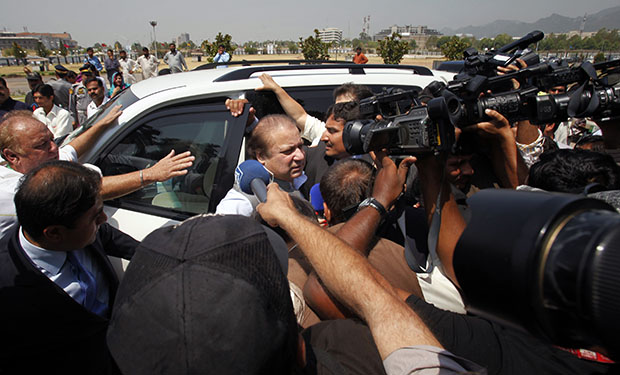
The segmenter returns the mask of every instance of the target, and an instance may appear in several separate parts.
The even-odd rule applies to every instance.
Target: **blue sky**
[[[585,13],[593,14],[603,9],[620,5],[619,0],[521,0],[517,1],[497,0],[434,0],[429,1],[409,0],[364,0],[348,1],[318,0],[308,1],[292,0],[281,2],[239,0],[233,1],[216,1],[192,0],[176,1],[150,0],[127,1],[111,0],[101,2],[96,11],[92,12],[92,5],[80,8],[77,1],[70,0],[30,0],[27,6],[4,6],[0,16],[0,28],[9,31],[22,31],[24,26],[31,32],[68,32],[83,46],[101,42],[111,43],[118,39],[124,46],[137,41],[143,44],[150,41],[152,29],[148,21],[157,20],[156,34],[158,40],[170,41],[184,31],[189,33],[192,40],[198,43],[206,39],[212,40],[218,31],[231,34],[236,43],[252,40],[283,39],[297,40],[301,36],[305,37],[311,34],[314,28],[335,27],[342,29],[344,37],[356,37],[361,31],[364,17],[370,15],[370,32],[374,33],[393,24],[425,25],[438,29],[445,27],[455,28],[470,25],[481,25],[499,19],[516,20],[530,22],[555,13],[571,17],[581,16]]]

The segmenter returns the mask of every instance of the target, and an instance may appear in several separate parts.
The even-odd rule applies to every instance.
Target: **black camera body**
[[[454,142],[454,127],[444,116],[448,109],[442,106],[446,103],[433,99],[425,106],[420,104],[411,93],[396,93],[378,95],[360,101],[360,112],[365,113],[367,117],[383,116],[384,120],[360,120],[347,122],[343,130],[343,142],[348,154],[362,154],[377,150],[386,149],[390,155],[413,155],[436,154],[450,150]],[[406,101],[407,96],[409,99],[407,113],[403,114],[387,113],[386,109],[402,108],[407,106]]]
[[[415,92],[386,93],[362,100],[360,104],[361,118],[373,118],[381,114],[382,120],[353,121],[346,124],[343,133],[344,146],[350,154],[360,154],[375,150],[386,149],[393,155],[413,155],[436,154],[451,150],[454,142],[454,127],[461,128],[490,119],[485,114],[485,109],[492,109],[500,113],[511,122],[527,120],[535,124],[558,123],[571,117],[609,120],[620,116],[620,87],[614,87],[620,73],[620,59],[593,65],[587,62],[571,67],[562,62],[538,63],[538,56],[528,49],[528,45],[543,38],[544,33],[535,31],[516,41],[482,56],[472,49],[465,50],[465,67],[448,85],[435,81],[425,88],[421,97],[432,98],[423,106]],[[517,58],[524,58],[528,66],[520,70],[502,75],[497,75],[497,67],[514,63]],[[566,94],[540,95],[540,91],[546,91],[558,85],[574,85]],[[520,81],[520,89],[514,89],[512,79]]]

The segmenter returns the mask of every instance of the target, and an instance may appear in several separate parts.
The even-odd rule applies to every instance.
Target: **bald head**
[[[58,148],[53,141],[53,135],[46,125],[32,117],[32,113],[28,111],[13,111],[4,116],[0,125],[0,152],[2,156],[14,170],[25,174],[35,167],[46,161],[58,159]]]

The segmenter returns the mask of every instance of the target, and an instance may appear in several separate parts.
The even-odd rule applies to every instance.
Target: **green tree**
[[[441,49],[442,46],[446,43],[450,41],[452,37],[448,36],[441,36],[441,37],[437,39],[437,41],[435,45],[437,48]]]
[[[122,45],[119,41],[115,41],[114,46],[114,50],[117,51],[123,50],[123,46]]]
[[[362,41],[369,41],[373,39],[367,34],[368,33],[363,32],[362,31],[359,35],[359,39]]]
[[[245,47],[245,53],[250,55],[254,55],[258,53],[258,49],[254,47]]]
[[[452,36],[449,41],[445,43],[441,46],[441,50],[445,57],[449,60],[458,60],[463,58],[463,51],[471,46],[468,39],[462,39],[456,36]]]
[[[207,40],[203,41],[200,47],[205,50],[207,57],[208,62],[213,62],[213,59],[217,53],[219,45],[224,45],[225,49],[230,55],[232,61],[233,51],[237,48],[232,42],[232,36],[228,34],[222,35],[222,33],[218,32],[213,43],[211,43]]]
[[[309,60],[329,60],[330,57],[328,53],[329,44],[322,42],[320,38],[318,29],[314,29],[315,36],[310,36],[304,40],[300,36],[299,43],[304,59]]]
[[[378,53],[383,60],[385,64],[399,64],[403,57],[408,51],[409,47],[409,43],[400,39],[401,35],[397,33],[393,33],[392,35],[387,37],[382,40],[378,41]]]
[[[439,38],[435,35],[431,35],[426,41],[425,47],[428,51],[429,50],[437,48],[437,43]]]
[[[137,52],[142,51],[142,45],[138,42],[134,42],[131,47],[131,50]]]
[[[296,42],[292,41],[288,41],[287,44],[288,50],[291,51],[289,52],[294,54],[298,53],[299,49],[299,45]]]
[[[26,51],[22,49],[22,47],[18,44],[15,42],[13,42],[12,45],[11,51],[11,55],[12,55],[18,60],[24,59],[27,55]]]
[[[419,47],[418,46],[416,41],[412,39],[412,40],[409,41],[409,47],[411,50],[415,50]]]
[[[48,50],[42,42],[38,41],[35,49],[38,56],[44,58],[50,55],[51,52]]]
[[[493,49],[497,49],[507,44],[512,42],[513,40],[512,36],[509,35],[504,33],[505,34],[498,34],[493,40]]]
[[[594,56],[593,61],[595,63],[602,62],[606,61],[605,54],[603,52],[599,52]]]

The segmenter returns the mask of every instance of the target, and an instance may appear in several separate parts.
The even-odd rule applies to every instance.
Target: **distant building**
[[[63,44],[69,49],[78,47],[77,41],[73,40],[69,33],[38,33],[24,32],[18,33],[0,32],[0,49],[11,48],[14,42],[18,44],[18,45],[25,50],[27,49],[34,50],[40,40],[47,49],[54,50],[59,50]]]
[[[402,39],[407,41],[411,40],[415,40],[418,48],[425,49],[427,40],[432,36],[437,36],[442,35],[438,30],[431,29],[426,26],[416,26],[408,25],[402,26],[394,25],[382,30],[373,36],[373,40],[376,41],[381,40],[395,33],[400,34]]]
[[[330,43],[335,42],[340,43],[342,39],[342,35],[343,31],[341,29],[335,28],[327,28],[319,30],[319,37],[323,43]]]
[[[0,32],[0,50],[2,50],[13,47],[13,43],[17,43],[23,50],[34,50],[39,42],[39,38],[18,36],[14,33],[4,32]]]
[[[15,34],[19,37],[31,37],[39,39],[43,43],[46,48],[53,50],[58,49],[63,45],[67,46],[69,49],[78,47],[77,41],[73,40],[69,33],[42,33],[23,32]]]
[[[187,33],[181,33],[176,39],[176,44],[179,45],[186,43],[190,41],[190,35]]]

